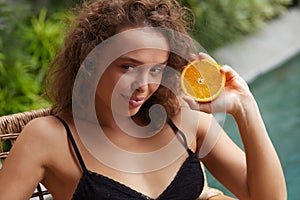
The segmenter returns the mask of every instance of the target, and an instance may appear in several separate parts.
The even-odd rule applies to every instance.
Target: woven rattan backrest
[[[7,148],[7,144],[14,144],[15,141],[26,124],[33,119],[36,118],[50,115],[50,108],[46,108],[46,109],[35,110],[28,112],[19,113],[0,117],[0,161],[3,162],[9,153],[9,151]],[[40,183],[37,187],[36,191],[33,195],[32,197],[39,197],[40,200],[44,200],[44,195],[46,195],[49,193],[46,191],[42,191]]]

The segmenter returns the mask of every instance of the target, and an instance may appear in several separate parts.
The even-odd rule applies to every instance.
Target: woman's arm
[[[203,128],[203,122],[200,132],[205,131],[208,135],[210,130],[220,130],[220,136],[214,147],[205,158],[202,159],[206,166],[212,173],[218,179],[240,199],[285,199],[287,198],[285,181],[281,165],[275,150],[269,138],[258,108],[257,104],[246,83],[235,71],[228,66],[223,66],[222,71],[226,76],[226,84],[225,89],[221,97],[210,103],[198,103],[190,99],[186,99],[192,109],[200,110],[209,113],[214,112],[225,111],[233,116],[237,124],[244,145],[245,153],[240,150],[223,131],[221,127],[212,129],[208,127]],[[210,118],[206,124],[218,127],[219,125],[214,119]]]
[[[285,181],[281,165],[275,150],[269,138],[258,108],[253,96],[249,96],[241,102],[240,109],[237,109],[237,112],[233,113],[234,118],[238,126],[239,130],[245,149],[247,168],[247,177],[248,191],[251,199],[286,199],[286,190]]]
[[[1,199],[19,200],[24,199],[29,199],[33,193],[39,182],[43,179],[44,173],[44,162],[47,157],[45,149],[47,145],[43,139],[42,131],[46,129],[34,119],[34,122],[30,122],[24,129],[16,141],[11,150],[0,171],[0,193]]]

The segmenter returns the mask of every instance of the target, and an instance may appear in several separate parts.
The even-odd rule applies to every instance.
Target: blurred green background
[[[72,9],[80,0],[67,0],[63,1],[57,0],[0,0],[0,111],[0,116],[12,113],[31,110],[49,106],[49,104],[44,96],[44,79],[49,63],[55,56],[61,47],[66,30],[66,21],[72,19]],[[264,26],[267,21],[284,13],[288,7],[293,4],[293,0],[224,0],[220,1],[202,0],[180,0],[181,3],[191,8],[195,14],[196,18],[195,29],[191,32],[194,36],[203,47],[210,52],[224,45],[234,41],[242,39],[246,35],[255,32]]]

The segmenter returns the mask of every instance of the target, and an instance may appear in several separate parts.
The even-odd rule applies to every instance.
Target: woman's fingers
[[[190,54],[189,57],[189,62],[191,62],[198,59],[198,56],[195,54]]]
[[[234,71],[231,67],[227,65],[223,65],[221,69],[220,70],[221,73],[225,74],[226,78],[226,82],[230,81],[231,80],[235,77],[238,77],[239,76],[237,72]]]
[[[183,100],[186,101],[189,106],[192,110],[201,111],[207,113],[218,113],[220,112],[225,113],[226,111],[226,106],[224,100],[221,99],[223,98],[219,98],[211,102],[208,102],[204,103],[198,102],[191,97],[187,96],[185,96],[184,95]]]
[[[229,112],[230,113],[234,112],[235,105],[240,102],[243,97],[251,95],[247,82],[232,68],[227,65],[221,66],[220,72],[224,74],[226,78],[226,82],[224,90],[219,97],[214,100],[210,102],[202,103],[204,102],[198,102],[191,97],[187,96],[183,97],[183,98],[188,104],[191,109],[200,111],[208,113]],[[192,59],[199,59],[197,60],[207,59],[211,60],[215,63],[214,59],[207,54],[200,52],[197,58],[193,54],[191,57]]]
[[[197,55],[195,54],[190,54],[189,59],[190,62],[199,59],[197,60],[207,59],[211,60],[215,62],[216,62],[212,57],[205,53],[201,52]]]
[[[198,101],[197,103],[192,97],[188,96],[183,96],[183,100],[188,103],[189,107],[193,110],[200,110],[199,107]]]
[[[245,89],[249,90],[248,85],[244,79],[233,69],[229,66],[228,65],[224,65],[220,70],[220,72],[225,74],[226,80],[226,85],[229,85],[237,87],[236,89],[240,90],[241,89]]]
[[[213,60],[211,61],[216,62],[215,59],[214,59],[209,55],[205,53],[201,52],[198,54],[198,58],[199,60],[206,59]]]

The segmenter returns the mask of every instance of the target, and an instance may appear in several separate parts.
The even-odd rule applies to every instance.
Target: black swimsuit
[[[67,132],[67,133],[80,164],[83,172],[82,176],[73,195],[73,200],[148,200],[153,199],[127,186],[108,177],[91,171],[87,169],[68,126],[65,121],[57,117],[63,124]],[[184,162],[169,186],[168,186],[156,200],[194,200],[198,198],[203,188],[204,183],[204,179],[200,163],[196,154],[187,148],[188,156]],[[186,139],[184,135],[171,120],[167,120],[169,124],[174,131],[180,133],[183,138],[185,147],[187,147]]]

